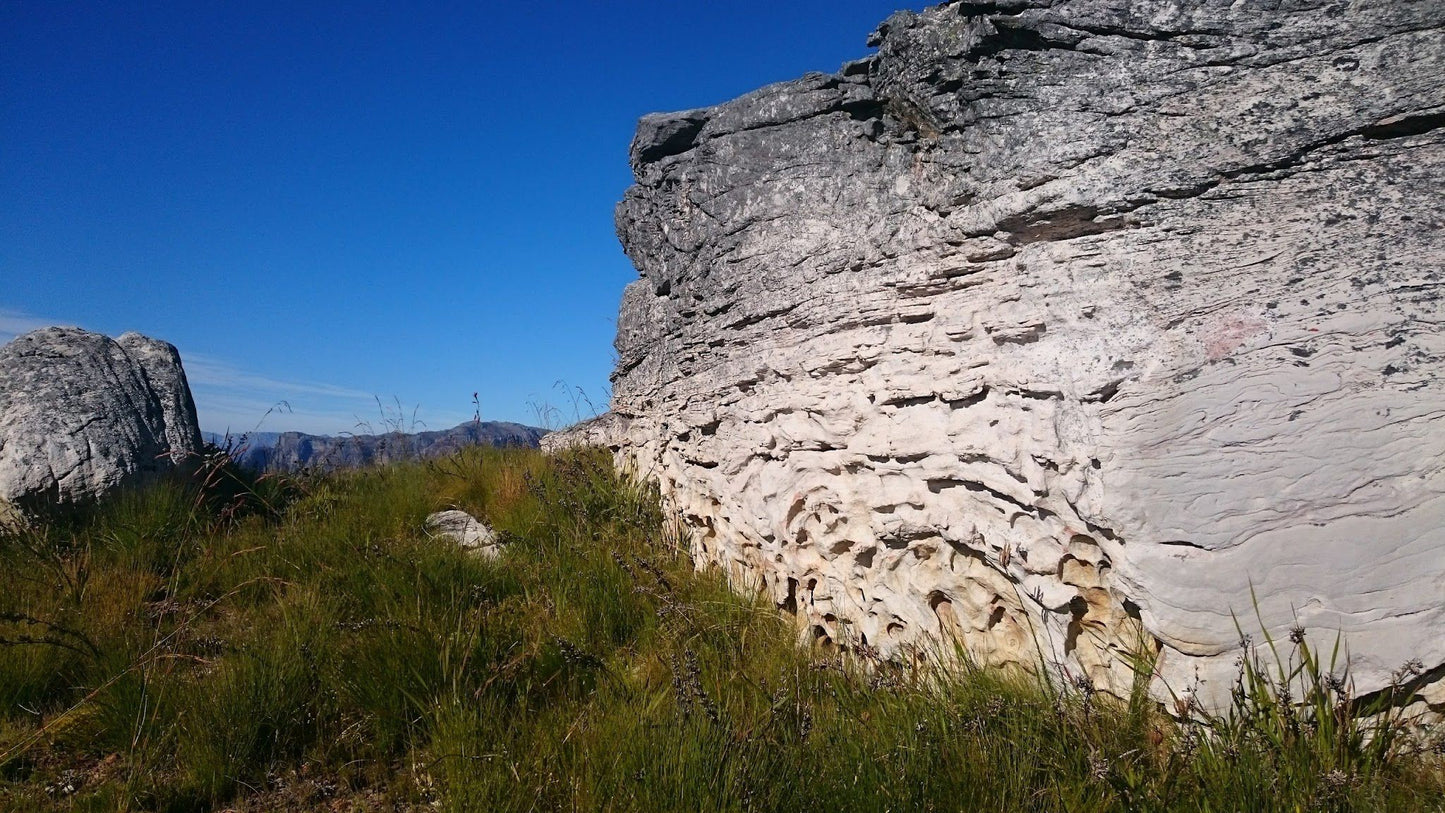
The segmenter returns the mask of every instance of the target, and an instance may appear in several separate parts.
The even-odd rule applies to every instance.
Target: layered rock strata
[[[1321,646],[1342,634],[1357,693],[1379,690],[1408,662],[1439,705],[1445,647],[1445,251],[1445,19],[1431,2],[1133,2],[1002,0],[895,14],[870,39],[877,53],[829,74],[773,85],[721,106],[643,118],[630,152],[636,181],[617,210],[618,233],[642,276],[622,296],[609,442],[628,466],[654,479],[691,531],[696,555],[770,595],[820,641],[867,644],[895,658],[957,644],[979,663],[1041,668],[1116,694],[1128,691],[1137,652],[1157,658],[1152,687],[1159,698],[1190,692],[1215,709],[1226,703],[1243,632],[1285,637],[1296,624]]]
[[[0,503],[24,509],[89,499],[192,461],[203,447],[191,393],[175,347],[131,332],[116,339],[74,328],[54,327],[27,333],[0,348]]]

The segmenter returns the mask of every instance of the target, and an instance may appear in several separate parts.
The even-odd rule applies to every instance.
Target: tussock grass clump
[[[1445,779],[1438,756],[1412,752],[1387,721],[1402,698],[1349,700],[1303,636],[1273,662],[1252,649],[1233,715],[1176,724],[1139,693],[1128,704],[958,664],[910,674],[860,649],[842,656],[800,648],[793,623],[765,603],[737,596],[672,545],[654,492],[616,477],[606,456],[474,448],[443,460],[258,483],[214,461],[196,482],[166,483],[0,541],[0,810],[519,810],[1433,810],[1445,805]],[[482,560],[424,532],[427,514],[449,507],[467,509],[508,541],[499,560]],[[1380,702],[1375,724],[1358,724],[1350,702]]]

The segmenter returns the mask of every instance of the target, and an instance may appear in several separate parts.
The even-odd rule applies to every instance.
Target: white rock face
[[[544,452],[553,453],[575,448],[598,447],[616,448],[624,439],[626,431],[626,421],[619,413],[607,412],[562,430],[548,433],[541,438],[539,445]]]
[[[201,448],[196,409],[179,353],[173,345],[133,332],[126,332],[115,341],[142,370],[152,394],[160,404],[167,454],[174,463],[180,464],[189,456]]]
[[[492,559],[500,556],[501,543],[492,529],[464,511],[458,510],[449,510],[431,514],[426,521],[426,528],[429,534],[450,539],[462,548],[484,558]]]
[[[1213,709],[1226,704],[1243,632],[1285,637],[1296,622],[1326,649],[1342,633],[1358,693],[1380,690],[1406,661],[1420,660],[1438,704],[1445,667],[1445,202],[1445,20],[1428,4],[1394,1],[1290,9],[1210,2],[1131,3],[1010,0],[895,15],[875,34],[876,56],[707,109],[643,118],[632,151],[637,182],[618,209],[619,234],[643,277],[624,293],[608,436],[625,465],[659,481],[703,560],[724,567],[739,586],[765,589],[819,639],[867,643],[899,658],[952,639],[985,664],[1039,665],[1119,694],[1131,685],[1130,653],[1157,654],[1155,696],[1188,690]]]
[[[185,464],[203,449],[196,412],[177,350],[171,345],[129,332],[117,341],[78,329],[56,327],[33,331],[0,347],[0,502],[23,507],[96,498],[114,489]]]

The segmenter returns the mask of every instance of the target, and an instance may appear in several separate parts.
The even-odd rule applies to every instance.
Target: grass
[[[735,595],[673,547],[654,492],[616,478],[604,456],[473,449],[444,460],[280,481],[247,479],[214,460],[198,484],[168,483],[0,540],[0,809],[9,810],[771,810],[1439,810],[1445,807],[1442,759],[1393,736],[1400,696],[1355,699],[1304,638],[1249,650],[1234,711],[1177,724],[1139,694],[1127,703],[960,665],[926,675],[908,674],[860,654],[829,654],[800,647],[792,623],[764,603]],[[422,530],[428,513],[455,505],[490,523],[509,543],[496,561],[474,557]],[[1380,711],[1374,724],[1356,721],[1359,711]]]

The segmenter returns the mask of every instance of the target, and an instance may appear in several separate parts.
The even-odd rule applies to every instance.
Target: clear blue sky
[[[206,430],[249,430],[282,399],[293,411],[268,417],[261,429],[336,433],[383,423],[397,403],[431,429],[447,428],[471,417],[474,390],[484,419],[539,423],[537,405],[552,404],[551,422],[571,422],[577,387],[605,409],[617,305],[622,287],[636,275],[613,235],[613,207],[631,181],[626,149],[640,114],[715,104],[758,87],[864,56],[866,35],[893,10],[928,6],[899,0],[654,1],[461,3],[58,3],[47,0],[0,0],[0,342],[39,324],[71,324],[113,335],[132,329],[173,342],[183,353]]]

